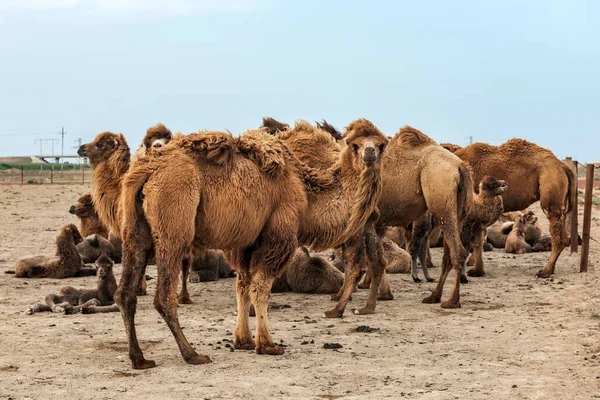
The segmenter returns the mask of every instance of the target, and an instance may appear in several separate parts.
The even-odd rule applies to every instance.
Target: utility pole
[[[60,133],[61,135],[61,145],[62,143],[61,156],[62,160],[61,165],[61,176],[63,176],[64,168],[64,136],[66,133],[64,130],[64,126],[63,126]]]
[[[39,142],[40,144],[40,160],[43,160],[43,155],[42,146],[43,142],[51,142],[52,144],[52,156],[54,156],[54,143],[55,141],[58,142],[58,139],[35,139],[34,141],[35,143]],[[40,173],[42,172],[43,168],[43,164],[44,163],[40,164]]]

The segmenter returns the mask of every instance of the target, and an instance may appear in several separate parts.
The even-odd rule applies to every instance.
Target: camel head
[[[70,235],[72,237],[75,244],[76,245],[82,242],[83,238],[80,233],[76,226],[73,224],[68,224],[61,229],[61,233],[59,233],[58,237],[61,237],[63,232],[66,234]]]
[[[527,224],[534,225],[536,224],[538,218],[535,216],[534,212],[530,210],[526,210],[523,215],[525,220]]]
[[[82,145],[78,151],[78,155],[82,157],[87,157],[92,165],[93,166],[109,159],[116,151],[126,149],[128,153],[129,151],[126,140],[122,134],[117,134],[110,132],[104,132],[97,135],[93,142]]]
[[[147,151],[158,148],[162,147],[171,141],[173,137],[172,133],[163,123],[159,123],[152,127],[148,128],[147,132],[142,142],[143,145]]]
[[[85,193],[78,198],[77,202],[70,206],[69,213],[81,217],[88,217],[93,215],[95,211],[92,199],[91,193]]]
[[[381,158],[386,147],[389,141],[385,135],[372,123],[365,119],[359,119],[352,122],[346,129],[345,135],[346,146],[344,150],[346,157],[350,158],[353,166],[355,170],[361,171],[367,168],[379,168],[381,164]]]
[[[102,253],[95,263],[97,268],[97,275],[99,280],[105,279],[112,274],[113,265],[113,261],[104,253]]]
[[[508,187],[507,181],[502,180],[498,180],[491,176],[485,176],[480,183],[480,192],[484,192],[489,194],[491,196],[496,196],[500,195],[505,192]]]

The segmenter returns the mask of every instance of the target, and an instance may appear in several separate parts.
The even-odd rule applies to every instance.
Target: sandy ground
[[[62,316],[45,313],[29,316],[24,313],[26,306],[65,285],[92,287],[96,278],[24,280],[0,273],[0,398],[164,398],[321,398],[510,399],[600,398],[600,281],[596,271],[578,274],[579,256],[563,252],[554,279],[538,280],[533,275],[544,263],[549,253],[514,256],[497,251],[485,254],[488,275],[462,287],[462,310],[443,310],[437,305],[421,304],[421,299],[429,294],[434,283],[413,284],[408,275],[390,276],[396,300],[379,303],[375,316],[354,316],[348,309],[343,320],[322,319],[322,312],[333,306],[327,295],[273,294],[271,304],[292,306],[270,311],[270,327],[275,339],[288,346],[283,356],[260,356],[248,351],[229,351],[234,325],[234,279],[189,285],[194,304],[178,308],[187,337],[199,352],[212,356],[212,364],[191,367],[183,362],[167,326],[153,308],[152,301],[156,280],[149,281],[149,296],[139,298],[137,320],[139,336],[147,357],[157,360],[159,367],[142,372],[130,369],[122,320],[119,314]],[[55,234],[63,224],[76,221],[67,211],[72,201],[88,188],[78,185],[0,186],[0,271],[12,268],[19,255],[53,253]],[[592,236],[600,241],[600,209],[594,209]],[[367,293],[361,290],[350,304],[350,308],[365,304]],[[598,268],[599,244],[592,240],[591,262]],[[371,333],[355,332],[363,324],[378,329]],[[324,343],[340,343],[341,350],[323,349]],[[434,249],[434,263],[440,265],[440,249]],[[148,274],[156,276],[156,269],[150,266]]]

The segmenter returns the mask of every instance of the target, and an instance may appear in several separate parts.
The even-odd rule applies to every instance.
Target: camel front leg
[[[474,260],[474,268],[470,269],[467,273],[468,276],[475,277],[482,277],[485,275],[483,259],[483,248],[485,237],[486,232],[482,229],[476,236],[473,243],[473,252],[472,256]]]
[[[237,320],[234,332],[234,349],[253,350],[256,348],[249,325],[249,316],[251,304],[250,293],[251,280],[248,271],[243,271],[237,269],[236,285],[237,305]]]
[[[256,331],[256,354],[281,355],[284,353],[284,349],[275,344],[270,333],[268,323],[268,302],[271,289],[275,277],[261,271],[254,274],[251,281],[250,292],[250,298],[255,309],[257,326]]]

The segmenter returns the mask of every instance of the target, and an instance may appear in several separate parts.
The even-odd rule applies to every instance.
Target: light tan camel
[[[509,234],[506,241],[505,248],[505,253],[511,253],[520,254],[529,253],[533,251],[531,246],[526,242],[525,237],[526,220],[524,214],[515,219],[512,230]]]
[[[460,272],[467,254],[460,241],[460,222],[466,215],[472,203],[472,179],[466,163],[443,148],[425,134],[411,127],[405,126],[390,141],[382,161],[385,166],[382,172],[383,186],[382,193],[378,206],[380,214],[377,224],[379,233],[383,235],[383,228],[387,226],[406,226],[423,216],[428,210],[441,221],[445,244],[443,266],[439,282],[432,295],[422,301],[428,303],[437,303],[441,301],[442,289],[447,276],[452,268],[457,272],[453,290],[448,301],[442,303],[442,307],[449,308],[459,307]],[[287,144],[297,157],[308,165],[316,168],[320,165],[327,165],[341,149],[340,144],[321,141],[306,142],[305,138],[295,136],[291,129],[277,135]],[[364,272],[357,269],[350,271],[346,267],[344,288],[334,298],[339,298],[338,304],[331,310],[326,313],[326,317],[341,317],[351,293]],[[383,285],[379,298],[386,299],[393,298],[386,279],[382,277]],[[379,240],[376,244],[378,254],[384,254]],[[378,289],[371,286],[371,292]]]
[[[453,145],[449,149],[462,159],[470,164],[473,170],[475,182],[479,182],[486,175],[491,175],[499,179],[507,181],[510,187],[503,195],[505,211],[515,211],[524,209],[539,200],[543,211],[549,219],[552,242],[552,251],[548,262],[544,268],[537,273],[538,277],[546,278],[554,274],[556,263],[564,247],[568,245],[569,241],[565,226],[566,220],[572,209],[573,204],[577,201],[576,178],[571,169],[561,161],[549,150],[522,139],[512,139],[499,146],[493,146],[482,143],[476,143],[464,148]]]
[[[359,120],[349,125],[347,137],[348,147],[339,155],[339,162],[326,171],[314,171],[299,162],[281,141],[261,131],[249,131],[237,138],[222,132],[202,132],[175,139],[161,149],[158,155],[138,159],[138,165],[130,170],[125,179],[123,194],[123,275],[115,298],[121,309],[129,341],[129,353],[134,369],[154,368],[156,362],[145,359],[137,341],[134,319],[136,304],[135,288],[143,278],[147,257],[155,247],[158,276],[155,307],[170,327],[184,360],[193,365],[212,361],[208,356],[197,354],[189,344],[179,324],[175,291],[182,261],[208,248],[222,248],[237,272],[237,322],[234,334],[234,347],[238,349],[255,349],[258,354],[281,355],[285,350],[274,344],[268,328],[267,309],[272,283],[289,262],[300,242],[316,248],[329,248],[349,241],[358,235],[375,209],[381,188],[380,171],[380,152],[388,141],[369,121]],[[250,302],[255,306],[257,325],[255,341],[249,327]],[[330,201],[335,201],[338,207],[332,211]]]

